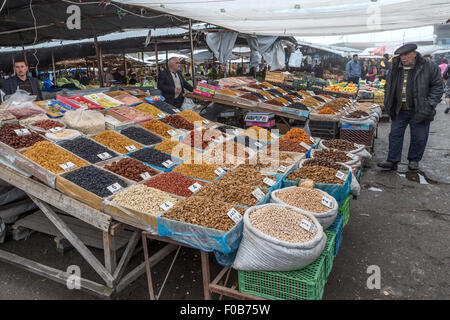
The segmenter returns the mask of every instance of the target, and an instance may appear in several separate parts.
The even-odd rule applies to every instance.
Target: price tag
[[[284,173],[286,172],[287,168],[288,167],[282,166],[281,165],[278,169],[279,172]]]
[[[31,132],[27,129],[16,129],[14,130],[15,132],[18,136],[22,136],[31,134]]]
[[[167,168],[168,168],[172,167],[174,163],[170,160],[168,160],[164,162],[163,161],[162,165]]]
[[[270,135],[273,139],[277,139],[278,137],[275,133],[271,133]]]
[[[239,135],[240,134],[240,130],[238,129],[234,129],[234,133],[235,135]]]
[[[124,148],[130,152],[136,151],[137,150],[136,146],[132,145],[128,146],[127,146]]]
[[[224,174],[225,172],[223,168],[220,167],[218,168],[214,171],[217,176],[220,176]]]
[[[165,114],[163,113],[159,113],[158,116],[160,118],[164,118],[165,116]]]
[[[336,177],[341,180],[345,181],[347,177],[348,176],[344,173],[340,171],[339,171],[336,173]]]
[[[313,96],[315,96],[315,92],[313,91],[305,91],[308,93]]]
[[[224,137],[220,136],[217,138],[213,139],[214,142],[219,143],[223,142],[224,141]]]
[[[103,152],[105,153],[101,153],[97,155],[101,160],[106,160],[111,158],[112,156],[107,152]]]
[[[256,142],[254,143],[256,147],[261,148],[263,147],[263,144],[259,143],[260,142]]]
[[[271,187],[277,182],[269,178],[264,178],[263,182],[267,185]]]
[[[252,194],[257,200],[261,200],[263,199],[265,195],[263,191],[259,188],[255,189],[252,193]]]
[[[115,193],[122,189],[122,186],[118,183],[114,183],[114,184],[107,187],[107,188],[111,193]]]
[[[313,137],[310,137],[310,141],[313,143],[317,142],[316,141]]]
[[[177,132],[174,130],[168,130],[167,132],[171,137],[172,135],[172,137],[177,135]]]
[[[145,173],[141,173],[140,175],[143,180],[149,179],[151,176],[148,172],[143,172]]]
[[[63,170],[68,171],[66,170],[70,170],[76,167],[77,166],[73,163],[71,162],[67,162],[60,165],[60,166]]]
[[[227,212],[227,214],[230,218],[231,219],[235,222],[235,224],[239,223],[242,219],[242,215],[235,209],[233,208]]]
[[[195,193],[202,188],[202,184],[201,186],[199,183],[195,183],[188,188],[192,193]]]
[[[304,142],[301,142],[300,145],[301,146],[307,150],[310,150],[312,147]]]
[[[173,110],[175,113],[179,113],[180,111],[181,110],[177,108],[173,108]]]
[[[331,209],[333,208],[333,201],[329,198],[325,196],[323,196],[322,200],[322,204],[326,206]]]
[[[209,121],[205,119],[206,120],[203,120],[204,125],[205,124],[209,124]]]
[[[354,154],[350,153],[346,153],[347,156],[354,160],[359,159],[357,158],[359,157]]]
[[[64,130],[63,127],[55,127],[57,128],[52,128],[48,130],[52,133],[58,133],[63,131]]]
[[[366,146],[363,145],[354,143],[356,144],[353,145],[357,148],[361,148]]]
[[[315,225],[308,221],[304,219],[303,219],[300,224],[300,228],[301,227],[307,231],[311,233],[313,233],[315,229]]]
[[[166,202],[160,205],[160,208],[165,211],[166,211],[172,208],[175,205],[172,202],[168,201],[166,201]]]

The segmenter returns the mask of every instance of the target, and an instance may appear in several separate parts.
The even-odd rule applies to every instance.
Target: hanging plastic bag
[[[189,98],[185,98],[183,104],[181,108],[183,110],[194,110],[196,107],[196,105],[193,100]]]
[[[36,98],[36,95],[31,95],[27,92],[23,90],[18,89],[14,94],[7,96],[3,104],[9,112],[15,116],[18,120],[25,118],[38,114],[45,113],[44,110],[34,104],[33,102]]]
[[[289,67],[298,68],[300,68],[302,64],[303,54],[302,54],[300,49],[298,49],[290,55],[289,62]]]

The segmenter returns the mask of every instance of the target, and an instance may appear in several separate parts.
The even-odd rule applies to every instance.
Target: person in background
[[[136,74],[134,73],[132,73],[130,79],[128,83],[131,85],[135,85],[137,83]]]
[[[125,73],[123,71],[119,71],[119,69],[116,69],[115,73],[113,74],[114,80],[115,80],[120,84],[127,84],[126,79],[123,74]]]
[[[353,83],[355,84],[359,84],[359,82],[361,75],[361,66],[358,60],[358,56],[356,53],[354,56],[353,54],[353,59],[348,62],[346,66],[346,74],[348,81]]]
[[[185,79],[192,87],[193,85],[193,83],[192,78],[190,74],[191,73],[186,73],[185,75]]]
[[[439,67],[441,71],[441,76],[443,77],[444,72],[446,69],[448,65],[448,61],[447,59],[443,59],[441,65],[440,63]]]
[[[430,124],[436,113],[435,109],[441,100],[444,91],[440,71],[436,64],[425,59],[418,53],[416,44],[406,44],[396,50],[395,54],[399,55],[393,60],[392,66],[387,78],[384,104],[386,110],[392,119],[391,130],[389,137],[389,151],[387,160],[377,164],[385,170],[397,170],[397,165],[401,160],[404,136],[406,128],[410,126],[411,137],[408,157],[410,170],[417,170],[424,153],[429,135]]]
[[[439,58],[436,62],[438,66],[439,65],[443,63],[442,62],[445,58],[444,54],[440,54]]]
[[[443,78],[446,82],[445,89],[445,99],[447,106],[446,110],[444,111],[447,115],[449,113],[450,109],[450,64],[447,64],[447,66],[443,74]]]
[[[180,62],[178,58],[174,57],[169,59],[168,64],[168,69],[163,71],[159,73],[158,82],[158,88],[162,93],[167,103],[171,104],[177,108],[181,108],[184,101],[183,93],[185,88],[189,91],[193,91],[193,87],[184,79],[180,71]]]
[[[368,74],[369,66],[368,64],[365,60],[362,66],[362,70],[361,77],[362,80],[367,80],[366,78],[367,72]]]
[[[429,54],[425,55],[423,57],[428,60],[431,61],[433,61],[433,59],[431,55]]]
[[[90,81],[89,77],[88,77],[86,72],[82,72],[80,80],[80,83],[85,86],[89,85]]]
[[[110,82],[114,80],[114,79],[113,75],[111,73],[109,68],[108,68],[105,73],[105,83],[108,85],[112,83]]]
[[[372,82],[373,82],[376,80],[376,76],[378,72],[376,67],[375,62],[374,60],[370,60],[369,64],[369,68],[367,73],[366,76],[367,81]]]
[[[39,80],[35,78],[28,75],[29,69],[27,62],[22,58],[16,58],[14,62],[14,67],[15,75],[9,78],[4,81],[2,90],[6,95],[10,95],[15,93],[19,89],[26,91],[31,95],[35,95],[37,97],[36,100],[43,100],[41,91],[40,86]]]
[[[319,78],[323,78],[323,75],[324,71],[321,63],[319,62],[321,61],[318,61],[313,68],[313,72],[315,77]]]
[[[380,63],[381,70],[380,71],[380,80],[386,80],[387,75],[389,71],[391,64],[389,61],[389,54],[384,54],[382,61]]]

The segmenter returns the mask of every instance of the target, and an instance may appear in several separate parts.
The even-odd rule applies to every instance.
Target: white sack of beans
[[[300,212],[313,215],[320,223],[325,230],[334,223],[337,215],[339,206],[336,200],[326,192],[318,189],[307,189],[299,187],[287,187],[289,188],[280,189],[271,193],[271,202],[274,203],[283,204],[298,209]]]
[[[244,215],[244,224],[243,237],[239,247],[233,267],[238,270],[253,271],[293,271],[301,269],[314,262],[320,255],[325,247],[327,238],[320,223],[313,215],[301,212],[297,209],[279,204],[267,204],[249,208]]]

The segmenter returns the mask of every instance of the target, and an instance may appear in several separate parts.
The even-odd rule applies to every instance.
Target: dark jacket
[[[407,96],[407,100],[413,103],[412,109],[414,110],[414,121],[417,123],[434,120],[436,106],[440,103],[443,93],[442,81],[440,68],[436,64],[425,59],[418,53],[415,64],[412,87],[408,91]],[[387,77],[385,96],[385,107],[392,120],[395,120],[401,110],[402,102],[403,67],[400,60],[400,56],[393,59],[392,65]]]
[[[446,68],[443,74],[443,79],[446,80],[446,84],[449,89],[450,87],[450,63]]]
[[[174,105],[175,87],[174,81],[170,71],[166,70],[160,72],[158,78],[158,88],[162,93],[167,103]],[[182,100],[184,100],[183,95],[185,89],[190,90],[188,91],[193,91],[193,87],[183,78],[181,72],[177,72],[178,76],[179,76],[181,81],[182,91],[179,97]]]
[[[14,94],[18,88],[20,79],[16,76],[13,76],[9,78],[5,80],[4,79],[2,91],[7,95],[9,95]],[[32,90],[32,95],[36,95],[37,96],[36,100],[43,100],[42,95],[40,88],[39,80],[37,78],[29,77],[30,82]]]

